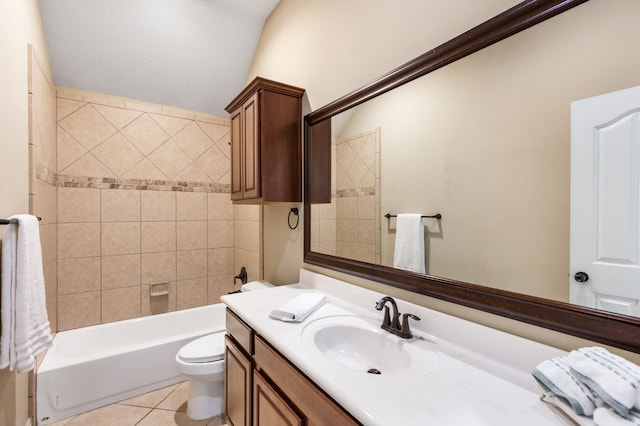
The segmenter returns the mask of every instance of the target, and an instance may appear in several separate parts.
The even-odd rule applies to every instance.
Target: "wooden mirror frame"
[[[417,274],[385,266],[372,264],[311,251],[310,196],[316,190],[311,186],[319,179],[330,179],[325,170],[311,176],[311,165],[329,161],[320,151],[313,149],[312,138],[314,133],[326,137],[327,126],[317,126],[312,133],[313,126],[321,123],[335,115],[424,75],[579,5],[589,0],[527,0],[384,75],[372,82],[307,115],[305,119],[305,185],[304,262],[386,284],[392,286],[560,332],[630,351],[640,353],[640,319],[632,317],[561,302],[434,276]]]

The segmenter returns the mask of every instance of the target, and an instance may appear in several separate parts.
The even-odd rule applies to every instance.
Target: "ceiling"
[[[166,105],[226,117],[225,107],[244,86],[265,19],[279,1],[277,0],[41,0],[40,5],[50,61],[55,84]]]

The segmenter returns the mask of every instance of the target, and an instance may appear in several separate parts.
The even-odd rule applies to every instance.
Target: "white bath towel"
[[[640,409],[640,367],[600,347],[588,347],[573,351],[566,358],[573,374],[588,386],[606,403],[622,416],[627,416],[632,408]]]
[[[18,224],[6,225],[2,246],[1,305],[0,319],[2,323],[0,331],[0,368],[16,368],[19,373],[29,372],[35,365],[35,356],[53,345],[46,309],[45,291],[38,219],[33,215],[16,215],[9,218],[18,220]]]
[[[394,267],[419,273],[425,273],[425,256],[424,225],[420,214],[397,214],[396,234],[394,256]]]
[[[560,397],[567,401],[576,414],[581,415],[591,416],[596,408],[597,398],[589,388],[573,376],[564,356],[543,361],[533,370],[532,374],[547,395]]]
[[[638,413],[631,413],[628,418],[624,418],[619,415],[613,410],[607,407],[599,407],[594,411],[593,418],[594,422],[596,426],[631,426],[640,425],[640,418]]]
[[[269,316],[272,318],[288,322],[299,322],[304,320],[309,315],[325,303],[326,299],[326,295],[315,293],[302,293],[271,312]]]

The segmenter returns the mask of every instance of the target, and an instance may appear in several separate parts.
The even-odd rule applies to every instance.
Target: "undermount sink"
[[[436,368],[438,361],[438,355],[432,343],[417,339],[403,339],[393,335],[386,331],[381,329],[378,319],[346,315],[337,315],[318,319],[308,324],[302,331],[303,340],[330,361],[348,369],[373,374],[396,374],[404,372],[414,366],[420,366],[421,370]]]

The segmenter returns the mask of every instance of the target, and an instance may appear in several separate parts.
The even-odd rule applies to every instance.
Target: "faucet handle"
[[[401,337],[407,338],[411,338],[412,336],[409,325],[409,318],[413,319],[414,320],[419,321],[422,319],[414,314],[406,313],[402,315],[402,326],[400,332]]]

